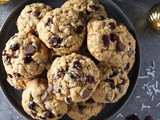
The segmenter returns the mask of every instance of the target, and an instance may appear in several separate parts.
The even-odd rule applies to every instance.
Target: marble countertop
[[[127,103],[111,120],[124,120],[126,116],[130,115],[131,114],[137,114],[141,120],[143,120],[146,115],[151,115],[154,119],[155,120],[160,120],[160,112],[159,114],[160,108],[160,66],[160,34],[156,33],[151,27],[146,19],[147,19],[148,10],[154,5],[159,2],[160,2],[159,0],[113,0],[124,12],[128,17],[135,27],[139,38],[139,42],[141,51],[141,69],[140,74],[137,85],[133,94]],[[25,120],[22,116],[13,109],[5,98],[1,90],[0,91],[0,120]],[[22,0],[14,0],[8,4],[1,6],[0,7],[0,26],[3,24],[6,19],[8,15],[16,6],[22,2]]]

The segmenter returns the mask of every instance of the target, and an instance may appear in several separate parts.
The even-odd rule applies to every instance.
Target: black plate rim
[[[130,26],[131,29],[133,33],[136,40],[136,52],[137,56],[136,58],[139,64],[138,65],[138,69],[137,74],[132,90],[128,96],[127,97],[126,95],[127,99],[125,99],[124,104],[119,107],[113,114],[114,115],[109,116],[108,119],[109,119],[113,118],[116,114],[117,113],[124,107],[132,95],[134,91],[137,84],[139,73],[140,75],[141,63],[141,54],[138,40],[139,40],[137,35],[136,32],[136,31],[133,25],[130,21],[129,19],[117,4],[111,0],[107,1],[110,2],[120,13],[121,15],[122,13],[122,17],[123,15]],[[0,78],[0,87],[2,91],[3,94],[8,102],[16,112],[20,114],[20,115],[26,119],[28,118],[28,116],[24,114],[23,114],[22,110],[21,112],[20,109],[17,108],[15,103],[13,103],[11,98],[9,97],[11,96],[8,96],[7,92],[1,82],[3,78]],[[2,36],[2,31],[4,31],[5,27],[9,21],[10,19],[16,11],[18,11],[20,8],[21,7],[23,6],[29,2],[30,2],[29,0],[25,0],[25,1],[15,7],[10,13],[7,17],[5,21],[2,25],[0,29],[1,30],[0,32],[0,36]],[[1,72],[0,74],[1,76]]]

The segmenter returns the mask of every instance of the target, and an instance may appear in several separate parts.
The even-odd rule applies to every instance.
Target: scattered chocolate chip
[[[99,6],[91,5],[89,7],[96,11],[99,9]]]
[[[75,29],[75,33],[80,34],[83,32],[84,27],[85,26],[81,25],[79,26]]]
[[[30,63],[31,61],[32,63],[33,58],[32,60],[31,56],[25,56],[27,57],[23,58],[23,62],[26,64]]]
[[[108,35],[103,35],[102,38],[104,46],[105,47],[109,47],[110,41],[110,39]]]
[[[130,66],[130,63],[127,63],[127,64],[124,68],[125,71],[129,70]]]
[[[48,118],[54,118],[55,116],[53,113],[47,110],[45,112],[45,116]]]
[[[86,13],[88,15],[92,14],[91,13],[91,12],[87,10]]]
[[[128,56],[131,57],[133,57],[131,56],[135,53],[134,52],[131,48],[128,52]]]
[[[35,47],[31,45],[27,45],[24,49],[27,55],[33,55],[35,51]]]
[[[34,17],[38,18],[40,14],[40,12],[39,11],[35,11],[32,13]]]
[[[76,68],[81,69],[81,63],[79,61],[75,61],[73,64],[73,68]]]
[[[122,82],[121,81],[120,85],[124,85],[126,83],[126,79],[121,78]]]
[[[124,119],[127,120],[140,120],[138,116],[133,114],[128,116]]]
[[[121,85],[116,85],[116,87],[120,92],[121,90]]]
[[[53,91],[56,93],[60,93],[61,91],[57,85],[55,84],[53,87]]]
[[[92,104],[96,102],[91,98],[86,101],[86,102]]]
[[[112,74],[108,77],[112,78],[118,75],[118,71],[114,71],[113,69],[113,74]]]
[[[100,20],[104,20],[106,18],[104,16],[100,16]]]
[[[60,47],[61,39],[58,37],[55,36],[51,38],[49,42],[50,46],[54,48],[56,48]]]
[[[119,35],[118,37],[115,33],[111,33],[110,36],[110,38],[112,42],[119,41]]]
[[[41,100],[43,101],[47,98],[48,92],[45,91],[41,96]]]
[[[91,84],[95,82],[95,80],[93,76],[89,75],[87,77],[86,75],[84,79],[85,81],[86,82]]]
[[[125,50],[125,47],[123,43],[119,42],[117,42],[116,46],[116,50],[119,52],[121,52]]]
[[[64,99],[67,104],[72,104],[72,99],[70,98],[65,97],[65,99]]]
[[[78,109],[78,112],[83,115],[83,112],[86,107],[86,106],[81,105],[77,105]]]
[[[112,29],[112,30],[116,28],[116,27],[115,23],[111,22],[108,24],[108,27]]]
[[[14,44],[10,46],[10,49],[13,51],[17,51],[19,49],[19,45],[18,44]]]
[[[69,72],[68,71],[68,76],[73,79],[76,79],[76,76]]]
[[[64,114],[57,114],[58,117],[60,117]]]
[[[146,116],[145,119],[146,120],[154,120],[152,116],[148,115],[150,116]]]
[[[52,22],[51,18],[48,18],[46,25],[49,26],[53,23]]]
[[[104,81],[109,83],[111,88],[114,89],[115,89],[115,87],[114,80],[110,79],[108,79],[104,80]]]
[[[28,109],[35,110],[36,105],[35,101],[34,103],[32,99],[29,103],[28,107],[30,108]]]
[[[7,77],[12,78],[14,77],[10,74],[7,74]]]
[[[84,92],[81,93],[81,97],[84,99],[88,98],[90,96],[91,92],[90,90],[86,89],[82,91]]]
[[[18,73],[17,73],[12,74],[16,77],[20,77],[22,76]]]
[[[39,37],[39,33],[36,31],[32,34],[35,35],[37,37]]]
[[[28,13],[31,13],[32,11],[33,10],[29,10]]]

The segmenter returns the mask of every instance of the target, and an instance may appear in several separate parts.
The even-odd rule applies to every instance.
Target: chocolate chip
[[[121,78],[122,82],[121,81],[120,85],[124,85],[126,83],[126,79]]]
[[[14,77],[10,74],[7,74],[7,77],[12,78]]]
[[[111,88],[114,89],[115,89],[115,87],[114,80],[110,79],[108,79],[104,80],[104,81],[109,83]]]
[[[68,71],[68,76],[73,79],[76,79],[76,76],[69,72]]]
[[[78,112],[83,115],[84,113],[83,112],[86,107],[86,106],[81,105],[77,105],[78,109]]]
[[[91,98],[86,101],[86,102],[92,104],[96,102]]]
[[[86,82],[91,84],[95,82],[95,80],[93,76],[89,75],[87,77],[86,75],[84,79],[85,81]]]
[[[55,36],[51,38],[49,42],[49,43],[51,47],[56,48],[60,47],[61,39],[59,37],[55,37]]]
[[[12,74],[16,77],[20,77],[22,76],[18,73],[17,73]]]
[[[89,7],[96,11],[99,9],[99,6],[91,5]]]
[[[58,117],[60,117],[64,114],[57,114]]]
[[[100,20],[104,20],[106,18],[104,16],[100,16]]]
[[[55,116],[53,113],[48,110],[45,111],[45,116],[48,118],[54,118]]]
[[[116,27],[115,23],[111,22],[108,24],[108,27],[112,29],[112,30],[116,28]]]
[[[81,63],[79,61],[75,61],[73,64],[73,68],[76,68],[81,69]]]
[[[146,120],[154,120],[152,116],[148,115],[150,116],[146,116],[145,119]]]
[[[67,104],[72,104],[72,99],[70,98],[65,97],[65,99],[64,99]]]
[[[104,46],[105,47],[109,47],[110,41],[110,39],[108,35],[103,35],[102,38]]]
[[[75,33],[80,34],[83,32],[84,27],[85,26],[81,25],[79,26],[75,29]]]
[[[112,78],[118,75],[118,71],[114,71],[113,69],[113,74],[112,74],[108,77]]]
[[[8,51],[4,50],[3,49],[2,56],[6,56],[8,54],[6,52]]]
[[[35,101],[34,103],[32,99],[29,103],[28,107],[30,108],[28,109],[35,110],[36,105]]]
[[[91,12],[87,10],[86,9],[86,14],[89,15],[91,14]]]
[[[18,44],[14,44],[10,46],[10,49],[13,51],[17,51],[19,49],[19,45]]]
[[[127,63],[127,64],[124,68],[125,71],[129,70],[130,66],[130,63]]]
[[[117,42],[116,46],[116,50],[119,52],[121,52],[125,50],[125,47],[123,43],[119,42]]]
[[[112,42],[119,41],[119,35],[118,37],[115,33],[111,33],[110,36],[110,38]]]
[[[82,91],[84,92],[81,93],[81,97],[84,99],[88,98],[90,96],[91,92],[90,90],[86,89]]]
[[[34,17],[38,18],[40,14],[40,12],[39,11],[35,11],[32,13]]]
[[[31,13],[32,11],[33,10],[29,10],[28,13]]]
[[[128,116],[124,119],[127,120],[140,120],[138,116],[133,114]]]
[[[52,22],[51,18],[48,18],[46,25],[49,26],[53,23]]]
[[[35,47],[31,45],[27,45],[24,49],[27,55],[33,55],[35,51]]]
[[[128,56],[131,57],[133,57],[131,56],[135,53],[134,52],[131,48],[128,52]]]
[[[26,64],[30,63],[31,61],[32,63],[33,58],[32,60],[31,56],[25,56],[27,57],[23,58],[23,62]]]

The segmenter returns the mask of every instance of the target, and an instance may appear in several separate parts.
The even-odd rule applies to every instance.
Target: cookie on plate
[[[26,32],[30,32],[35,33],[36,31],[36,27],[38,23],[44,16],[47,12],[52,10],[53,9],[49,6],[42,3],[35,3],[28,5],[24,8],[20,14],[20,15],[17,20],[17,26],[19,31],[22,32],[20,31]]]
[[[93,19],[99,20],[103,20],[103,19],[107,18],[107,14],[103,5],[102,5],[96,0],[87,0],[87,13],[86,11],[87,15],[87,21],[89,21]]]
[[[98,66],[99,69],[101,74],[101,78],[100,76],[101,81],[96,90],[93,94],[92,97],[94,101],[101,103],[114,103],[116,102],[125,95],[129,86],[129,79],[126,72],[121,70],[122,69],[118,69],[110,67],[107,63],[103,62],[101,62]]]
[[[44,71],[45,67],[45,62],[47,61],[48,57],[48,50],[46,46],[36,37],[34,35],[22,33],[18,33],[16,34],[10,38],[6,44],[5,48],[2,54],[2,58],[6,72],[14,72],[17,74],[19,74],[25,78],[33,78],[37,75],[41,74]]]
[[[10,72],[10,70],[7,74],[7,80],[11,86],[13,86],[15,89],[19,90],[26,89],[27,83],[31,81],[31,79],[24,78],[23,76],[18,73],[14,72]]]
[[[42,20],[38,23],[37,28],[39,35],[40,39],[45,43],[47,47],[54,50],[58,55],[69,54],[78,50],[81,46],[84,40],[84,39],[86,32],[86,24],[82,17],[81,17],[79,13],[72,8],[71,9],[65,8],[59,8],[47,13]]]
[[[68,110],[67,114],[71,119],[76,120],[89,120],[91,117],[99,115],[97,114],[100,113],[104,106],[103,104],[99,103],[97,103],[91,99],[90,99],[85,102],[74,104],[69,106],[69,110]]]
[[[92,94],[95,90],[100,81],[99,80],[99,71],[97,67],[93,61],[89,58],[74,53],[72,54],[67,56],[63,56],[55,59],[49,71],[48,70],[48,75],[49,87],[53,88],[53,92],[54,92],[58,100],[65,100],[65,102],[69,104],[72,103],[83,102],[87,100]]]
[[[54,94],[49,93],[47,90],[48,86],[47,85],[47,80],[45,79],[36,78],[27,84],[27,88],[24,91],[22,95],[22,104],[24,111],[25,111],[31,116],[35,119],[41,120],[45,119],[46,120],[56,120],[62,117],[68,110],[67,104],[66,103],[62,101],[56,100]]]
[[[135,45],[136,41],[133,37],[129,32],[125,26],[121,24],[117,24],[115,20],[113,19],[104,19],[106,20],[97,21],[99,20],[91,21],[88,25],[88,30],[87,43],[88,49],[90,52],[97,60],[102,61],[108,62],[111,66],[124,69],[128,72],[132,67],[134,62],[135,56]]]

